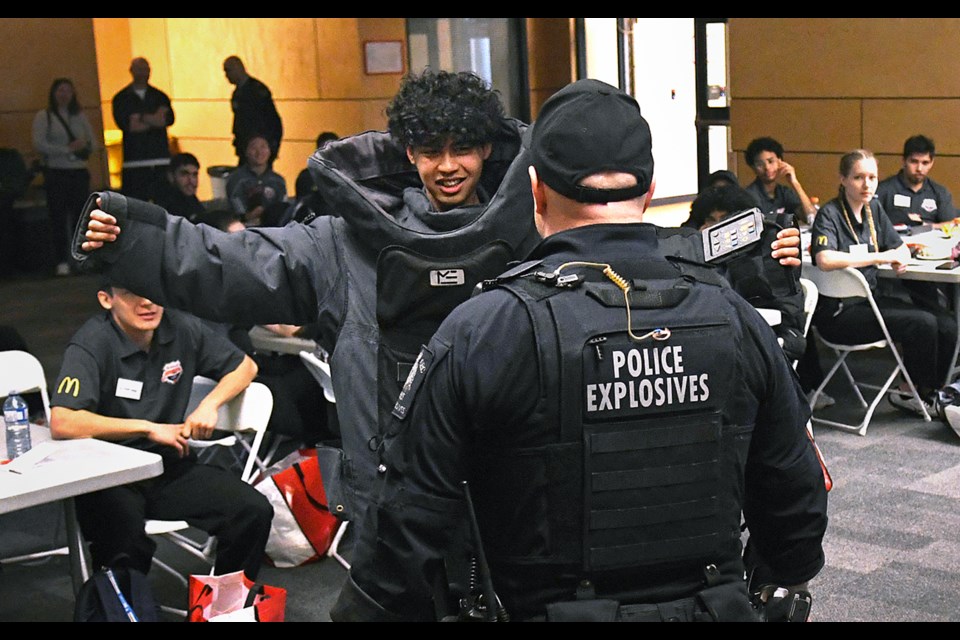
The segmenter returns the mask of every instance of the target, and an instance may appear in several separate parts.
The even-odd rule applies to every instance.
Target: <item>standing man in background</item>
[[[169,97],[162,91],[149,84],[151,69],[148,61],[142,57],[137,57],[131,62],[130,71],[133,81],[115,95],[112,102],[114,120],[123,133],[122,192],[128,196],[147,201],[154,201],[163,187],[167,184],[166,172],[170,157],[167,128],[173,125],[175,118]]]
[[[270,167],[277,158],[283,131],[282,121],[273,101],[270,89],[261,81],[248,74],[243,63],[239,57],[232,55],[224,60],[223,69],[228,81],[236,87],[231,97],[231,106],[235,117],[232,130],[234,137],[233,143],[239,164],[244,162],[246,141],[256,133],[265,136],[270,144],[271,152],[269,163]]]
[[[881,181],[877,188],[877,196],[884,210],[894,224],[918,225],[927,223],[939,228],[943,223],[952,221],[957,215],[950,192],[943,186],[927,177],[935,162],[935,146],[933,140],[923,135],[915,135],[905,141],[903,149],[903,164],[899,172]]]

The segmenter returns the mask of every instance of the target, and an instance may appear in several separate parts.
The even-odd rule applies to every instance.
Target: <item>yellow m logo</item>
[[[828,238],[824,235],[819,235],[817,239],[817,242],[818,246],[827,246],[828,244]]]
[[[69,376],[65,376],[60,383],[57,390],[58,393],[68,394],[72,393],[73,397],[77,397],[80,389],[80,383],[79,379]]]

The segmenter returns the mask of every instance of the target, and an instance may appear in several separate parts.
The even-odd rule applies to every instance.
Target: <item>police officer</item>
[[[658,246],[657,230],[641,220],[654,190],[650,131],[634,99],[603,82],[581,79],[549,98],[527,137],[536,226],[544,238],[525,263],[484,285],[486,290],[455,309],[421,353],[395,404],[391,429],[380,449],[381,494],[358,539],[350,575],[330,615],[335,620],[430,620],[450,613],[451,600],[443,590],[464,522],[470,521],[462,482],[468,482],[482,543],[470,549],[477,559],[488,559],[493,590],[479,589],[482,608],[513,620],[756,620],[758,615],[748,600],[741,549],[741,512],[750,531],[751,556],[772,583],[798,588],[821,570],[827,505],[823,474],[805,428],[809,408],[771,329],[746,302],[708,272],[684,276]],[[478,585],[485,585],[484,562],[478,562]]]

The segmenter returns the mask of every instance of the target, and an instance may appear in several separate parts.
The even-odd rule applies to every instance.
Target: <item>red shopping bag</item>
[[[274,516],[265,552],[268,560],[272,565],[285,568],[298,566],[319,560],[327,552],[341,521],[329,511],[317,460],[316,449],[302,449],[291,454],[267,470],[267,474],[255,483],[255,488],[267,497],[274,509]]]
[[[254,582],[248,579],[242,571],[217,576],[205,575],[189,575],[189,599],[188,622],[283,622],[285,613],[286,589]]]

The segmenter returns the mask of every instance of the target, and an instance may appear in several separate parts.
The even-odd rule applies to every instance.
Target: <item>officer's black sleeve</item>
[[[91,253],[91,258],[105,265],[117,283],[162,305],[185,310],[206,319],[222,322],[257,324],[277,323],[300,324],[316,321],[320,309],[341,302],[332,300],[342,289],[345,269],[330,220],[318,220],[310,225],[293,225],[282,228],[250,229],[235,233],[226,233],[205,225],[195,225],[180,216],[171,215],[156,205],[111,193],[103,209],[118,218],[121,231],[116,242],[107,244]]]
[[[482,450],[498,446],[496,432],[508,431],[529,416],[540,396],[536,349],[528,317],[519,305],[506,304],[508,293],[493,290],[456,308],[421,354],[425,373],[407,381],[404,401],[410,406],[408,415],[395,421],[383,445],[383,473],[376,507],[367,514],[355,551],[349,581],[330,615],[336,620],[434,620],[446,586],[444,557],[456,552],[465,520],[462,480],[475,480],[480,471],[475,466]]]
[[[823,468],[806,428],[810,411],[796,375],[776,343],[773,332],[758,315],[744,314],[744,336],[741,352],[745,383],[757,396],[757,415],[745,471],[744,516],[750,535],[750,544],[759,554],[776,580],[783,585],[799,584],[815,576],[824,564],[822,541],[827,522],[827,497]]]

